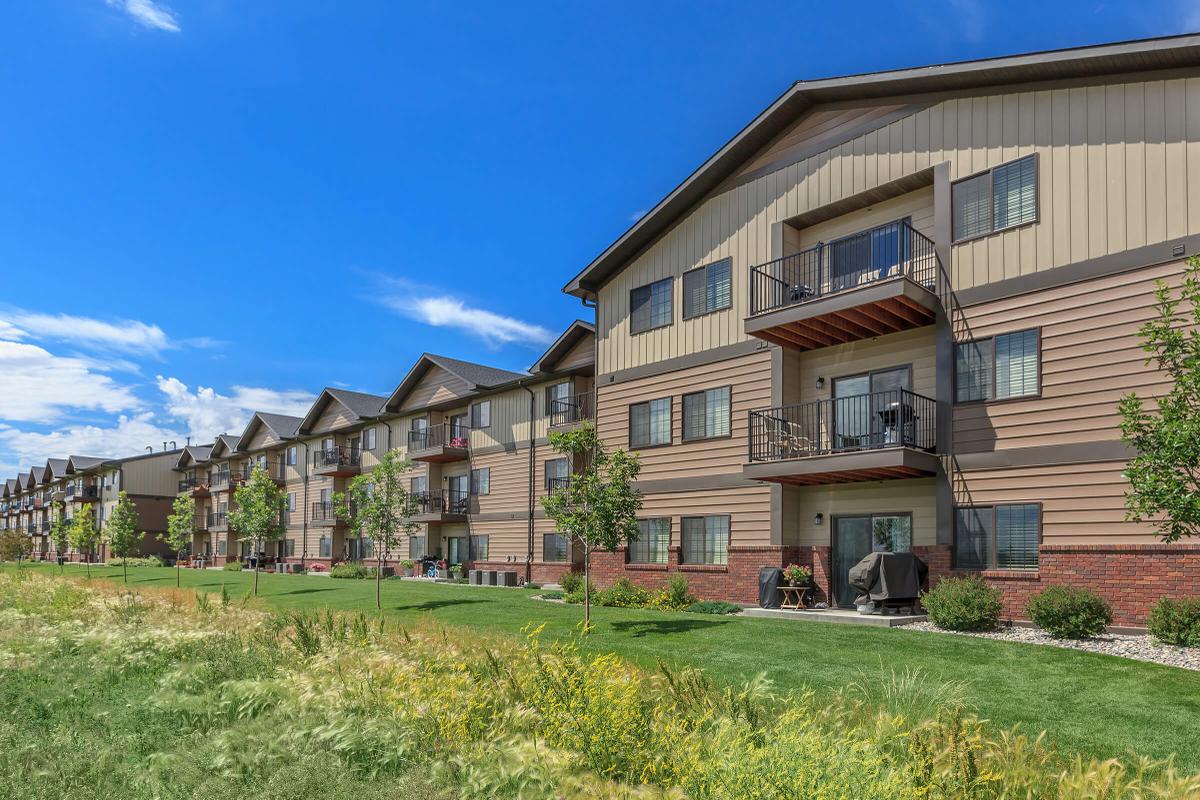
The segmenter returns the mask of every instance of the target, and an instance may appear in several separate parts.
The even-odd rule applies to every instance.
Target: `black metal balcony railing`
[[[593,397],[591,393],[580,393],[564,399],[555,399],[550,402],[550,426],[562,426],[593,419],[594,409]]]
[[[75,487],[71,495],[71,499],[84,501],[89,500],[98,500],[100,493],[100,488],[96,485],[89,485],[81,487]]]
[[[410,430],[408,436],[409,450],[419,450],[438,447],[446,447],[468,449],[469,429],[466,425],[455,423],[445,422],[439,425],[435,425],[423,430]]]
[[[209,472],[209,487],[212,489],[219,489],[228,487],[230,480],[230,472],[227,468]]]
[[[313,455],[313,464],[316,469],[344,466],[359,466],[361,462],[361,449],[343,446],[335,446],[331,448],[318,450]]]
[[[247,463],[243,467],[239,476],[241,481],[250,481],[253,472],[256,468],[260,468],[264,470],[268,476],[275,480],[283,480],[284,476],[281,462],[274,461],[256,462]]]
[[[571,483],[571,479],[568,475],[561,477],[548,477],[546,481],[546,486],[547,490],[551,491],[568,488]]]
[[[459,490],[444,490],[440,492],[419,492],[412,495],[418,515],[431,514],[441,514],[464,515],[470,511],[470,496],[468,492]]]
[[[36,523],[31,523],[26,524],[26,529],[28,534],[32,535],[37,532],[37,527]]]
[[[189,491],[200,485],[200,483],[198,479],[194,477],[189,477],[178,481],[178,491],[180,493]]]
[[[749,412],[749,457],[752,462],[773,461],[892,447],[907,447],[933,452],[936,448],[936,401],[907,390],[889,390],[875,393],[803,403]]]
[[[315,501],[311,505],[310,521],[318,522],[325,521],[335,522],[348,520],[352,516],[355,509],[353,504],[350,509],[350,514],[344,513],[340,506],[331,501]]]
[[[937,293],[940,271],[934,243],[905,222],[897,222],[829,243],[821,243],[809,249],[750,268],[750,315],[756,315],[870,284],[902,276]]]
[[[208,515],[200,513],[195,515],[194,524],[194,530],[199,531],[207,531],[209,527],[208,522]]]
[[[210,512],[207,516],[207,528],[211,529],[228,525],[227,524],[227,512]]]

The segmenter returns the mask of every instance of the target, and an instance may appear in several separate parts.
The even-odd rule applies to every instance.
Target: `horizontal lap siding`
[[[785,516],[782,534],[784,545],[830,546],[834,517],[870,514],[912,514],[913,545],[924,546],[936,544],[936,487],[934,478],[805,487],[783,487]],[[824,515],[821,525],[813,524],[816,513]]]
[[[799,391],[799,396],[793,393],[785,394],[785,402],[808,402],[832,398],[833,382],[836,378],[863,374],[869,371],[912,366],[912,391],[933,399],[936,395],[936,345],[934,328],[930,326],[873,339],[868,339],[804,352],[786,351],[784,360],[785,384]],[[789,370],[798,372],[798,379],[793,381],[786,377]],[[824,388],[816,388],[816,377],[825,378]]]
[[[510,452],[500,452],[472,457],[472,468],[477,469],[488,468],[489,472],[490,494],[477,496],[477,513],[518,512],[527,513],[528,507],[529,459],[529,449],[523,449]]]
[[[600,436],[609,448],[628,448],[629,404],[670,396],[672,400],[672,446],[639,450],[642,480],[716,475],[740,471],[747,457],[746,431],[748,411],[771,405],[771,353],[764,349],[753,354],[708,365],[600,387],[597,425]],[[726,385],[731,385],[731,438],[683,443],[682,394]]]
[[[1140,326],[1154,316],[1154,284],[1158,278],[1177,283],[1183,266],[1176,262],[1019,296],[963,309],[973,338],[1041,326],[1041,397],[984,404],[964,404],[955,407],[954,444],[958,453],[1118,439],[1120,417],[1116,408],[1120,398],[1131,391],[1147,398],[1169,389],[1161,374],[1147,366],[1137,333]]]
[[[1031,91],[947,100],[818,154],[706,199],[600,289],[597,372],[604,374],[746,340],[742,322],[749,312],[748,270],[781,254],[772,251],[772,225],[948,160],[953,180],[1035,152],[1039,155],[1039,222],[954,246],[950,268],[954,287],[964,289],[1200,232],[1200,78]],[[683,322],[681,275],[688,269],[726,257],[732,258],[732,309]],[[629,290],[667,276],[674,277],[674,325],[633,336],[629,330]]]
[[[645,495],[639,518],[671,517],[671,545],[680,546],[681,518],[687,516],[730,515],[730,546],[771,544],[770,506],[770,490],[767,485],[736,489],[718,489],[681,492],[650,493]]]
[[[1043,544],[1090,544],[1151,543],[1157,540],[1150,524],[1125,522],[1124,493],[1128,485],[1122,475],[1126,463],[1116,461],[1071,465],[972,471],[957,474],[954,485],[956,503],[962,505],[1033,502],[1043,504]]]

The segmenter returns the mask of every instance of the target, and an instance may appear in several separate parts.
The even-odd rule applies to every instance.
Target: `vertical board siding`
[[[912,514],[913,545],[924,546],[936,544],[936,481],[931,478],[802,487],[783,486],[784,506],[783,544],[795,546],[828,546],[831,541],[833,517],[869,514]],[[817,512],[824,516],[820,526],[813,522]]]
[[[962,290],[1200,231],[1200,179],[1200,140],[1200,77],[1040,90],[947,100],[704,200],[599,290],[597,372],[604,374],[743,341],[743,319],[748,315],[748,269],[782,254],[772,253],[772,225],[947,160],[954,179],[1036,152],[1039,157],[1039,222],[954,246],[950,270],[954,286]],[[732,258],[732,308],[683,322],[681,275],[688,269],[726,257]],[[634,336],[629,329],[629,291],[664,277],[674,277],[674,324]]]

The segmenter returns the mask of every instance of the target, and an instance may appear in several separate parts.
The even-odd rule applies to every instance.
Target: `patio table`
[[[778,587],[784,596],[780,606],[781,609],[801,609],[806,607],[806,601],[811,588],[810,586],[789,586],[786,585]]]

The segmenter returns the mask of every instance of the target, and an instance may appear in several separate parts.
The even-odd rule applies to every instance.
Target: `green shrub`
[[[742,611],[742,607],[735,604],[724,601],[714,600],[705,600],[691,603],[682,610],[691,613],[722,615],[734,614]]]
[[[223,570],[233,572],[242,571],[243,568],[240,562],[233,561],[231,562],[226,562],[223,567]]]
[[[1200,598],[1185,598],[1174,600],[1164,597],[1155,606],[1151,611],[1148,621],[1149,632],[1157,639],[1167,644],[1192,647],[1200,646]]]
[[[581,589],[583,579],[581,574],[573,571],[564,574],[559,582],[561,589],[567,594],[573,594]]]
[[[597,605],[601,606],[625,608],[640,608],[649,605],[651,600],[650,593],[645,589],[635,585],[627,578],[621,577],[613,584],[597,593],[594,600]]]
[[[148,556],[146,557],[131,557],[124,559],[113,559],[106,562],[106,566],[120,566],[123,564],[130,567],[166,567],[166,561],[158,556]]]
[[[1031,620],[1040,628],[1056,638],[1077,639],[1096,635],[1104,631],[1112,620],[1111,608],[1107,602],[1089,590],[1056,584],[1031,597],[1028,608]]]
[[[524,584],[524,588],[531,589],[541,589],[541,583],[532,581],[528,581]]]
[[[543,591],[540,595],[541,598],[547,600],[560,600],[564,599],[564,592],[557,590],[549,590],[547,591]]]
[[[574,591],[565,591],[564,600],[569,603],[580,604],[584,602],[584,588],[581,581],[576,587]],[[588,581],[588,589],[594,603],[598,592],[596,586],[592,581]]]
[[[997,626],[1002,609],[1001,592],[976,576],[942,578],[930,591],[921,594],[921,602],[933,623],[940,628],[956,631],[989,631]]]
[[[374,570],[368,568],[360,564],[350,563],[343,563],[335,565],[331,568],[329,574],[331,578],[352,579],[364,579],[370,577],[374,577]]]
[[[664,610],[683,610],[696,603],[697,598],[690,594],[687,578],[683,574],[674,573],[669,576],[668,585],[652,598],[651,605],[656,608]]]

